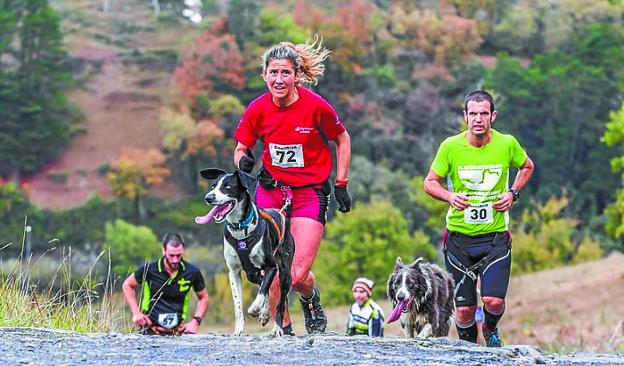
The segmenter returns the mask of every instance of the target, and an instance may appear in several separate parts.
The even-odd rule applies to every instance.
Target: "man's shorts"
[[[291,206],[291,217],[305,217],[313,219],[324,225],[326,223],[330,189],[328,184],[324,184],[317,187],[291,188],[293,196]],[[284,204],[284,195],[282,190],[279,186],[268,190],[258,184],[256,188],[255,200],[258,207],[263,208],[270,208],[281,209]]]
[[[445,231],[443,235],[443,248],[448,250],[447,241],[452,240],[459,246],[468,257],[471,263],[462,263],[465,268],[477,263],[493,250],[499,250],[500,245],[506,246],[509,250],[502,250],[501,254],[490,260],[487,265],[478,267],[475,272],[480,280],[480,297],[488,297],[505,298],[508,289],[511,267],[511,236],[509,232],[485,234],[473,237],[453,232]],[[450,260],[447,252],[445,256],[446,270],[453,275],[457,291],[455,298],[456,306],[472,306],[477,305],[477,288],[474,280],[462,272],[454,260]],[[504,236],[498,240],[494,241],[496,234]],[[495,242],[497,246],[493,246]]]

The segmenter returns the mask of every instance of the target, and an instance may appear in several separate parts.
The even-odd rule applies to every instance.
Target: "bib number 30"
[[[285,168],[296,167],[304,167],[303,148],[301,144],[289,145],[281,145],[269,143],[269,149],[273,165],[276,166]]]
[[[480,224],[489,223],[493,222],[493,212],[492,203],[483,203],[485,204],[473,205],[469,206],[468,208],[464,210],[464,222],[471,224]]]

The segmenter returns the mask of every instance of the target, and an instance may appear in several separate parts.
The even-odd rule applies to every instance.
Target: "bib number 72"
[[[270,143],[269,146],[269,150],[271,157],[272,165],[284,168],[297,167],[304,167],[303,147],[301,144],[287,145],[282,145]]]

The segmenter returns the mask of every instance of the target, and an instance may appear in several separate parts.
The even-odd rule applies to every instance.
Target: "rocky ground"
[[[508,346],[498,349],[491,349],[466,343],[449,338],[422,340],[391,338],[346,337],[332,333],[315,336],[286,337],[275,339],[264,336],[252,336],[236,337],[218,334],[212,334],[176,337],[148,337],[136,335],[108,334],[83,334],[27,328],[0,328],[0,363],[15,365],[82,365],[87,364],[110,365],[353,365],[490,365],[624,365],[623,355],[579,353],[565,355],[547,354],[532,346]]]

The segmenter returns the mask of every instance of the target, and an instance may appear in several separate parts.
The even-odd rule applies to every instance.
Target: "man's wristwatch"
[[[510,192],[511,192],[513,197],[513,201],[515,202],[519,198],[520,194],[518,191],[512,188],[511,188],[507,191]]]
[[[200,325],[202,320],[201,317],[197,316],[193,316],[192,319],[195,319],[197,321],[198,325]]]

